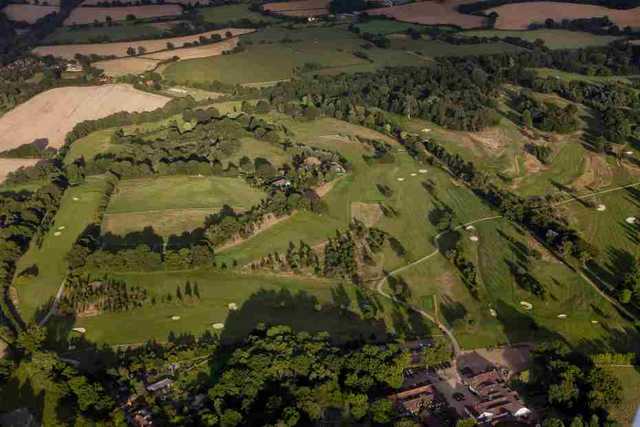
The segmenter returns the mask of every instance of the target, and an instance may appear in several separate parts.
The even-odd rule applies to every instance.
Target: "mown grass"
[[[103,176],[88,177],[86,182],[78,186],[67,189],[63,197],[53,225],[44,237],[41,246],[34,241],[26,254],[20,259],[17,265],[18,276],[14,283],[18,294],[18,305],[20,313],[25,321],[33,320],[37,312],[46,307],[65,277],[67,270],[65,256],[86,226],[97,220],[97,215],[107,187]],[[34,277],[20,277],[20,272],[32,266],[37,266],[38,274]],[[55,236],[56,231],[61,235]]]
[[[466,31],[459,34],[463,36],[494,37],[502,38],[513,37],[523,39],[530,42],[534,42],[539,39],[543,41],[548,48],[553,49],[575,49],[593,46],[604,46],[620,38],[615,36],[597,35],[584,32],[553,29],[541,29],[539,30],[513,31],[489,30],[482,30]]]

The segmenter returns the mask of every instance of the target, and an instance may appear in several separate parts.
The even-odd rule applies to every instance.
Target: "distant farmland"
[[[8,174],[22,167],[30,166],[36,164],[41,159],[8,159],[0,158],[0,183],[4,182]]]
[[[627,10],[612,9],[600,6],[557,2],[548,2],[530,2],[504,5],[490,10],[498,13],[498,18],[495,26],[497,29],[512,30],[518,30],[527,29],[531,23],[544,23],[545,20],[550,18],[557,22],[566,19],[572,19],[608,16],[610,20],[620,27],[640,27],[640,7]]]
[[[67,87],[54,89],[41,93],[7,113],[0,118],[0,149],[4,150],[32,142],[37,139],[48,139],[49,145],[56,148],[63,145],[66,134],[78,123],[85,120],[101,118],[120,111],[149,111],[163,106],[169,99],[163,96],[151,94],[137,90],[128,85],[120,84],[84,87]]]
[[[584,32],[552,29],[542,29],[538,30],[521,31],[495,30],[480,30],[460,33],[465,36],[494,37],[504,38],[509,37],[517,37],[532,42],[540,39],[544,41],[546,46],[551,49],[574,49],[593,46],[604,46],[620,37],[604,35],[596,35]]]
[[[120,21],[125,20],[128,15],[132,15],[138,18],[145,18],[169,16],[180,15],[182,12],[182,6],[174,4],[164,4],[162,5],[148,5],[120,7],[79,7],[74,9],[68,18],[64,21],[64,25],[83,24],[89,24],[97,20],[104,23],[109,15],[113,21]]]
[[[59,12],[59,6],[41,6],[25,4],[10,4],[0,11],[5,14],[9,20],[16,21],[23,21],[30,24],[34,23],[39,19],[49,14]]]
[[[275,13],[290,16],[319,16],[327,14],[330,1],[328,0],[300,0],[298,1],[284,2],[268,3],[263,6],[263,10]]]
[[[463,28],[478,28],[483,26],[484,18],[479,16],[463,14],[457,10],[458,6],[462,4],[469,3],[469,0],[455,0],[448,2],[439,2],[433,0],[398,6],[366,10],[369,15],[380,15],[406,22],[430,25],[454,25]]]

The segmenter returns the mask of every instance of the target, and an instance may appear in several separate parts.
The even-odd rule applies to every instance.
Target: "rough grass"
[[[612,418],[622,425],[633,425],[634,417],[637,413],[640,400],[640,371],[638,367],[606,367],[608,371],[618,378],[623,387],[622,404],[610,411]]]
[[[398,21],[384,19],[374,19],[356,25],[362,34],[366,32],[377,34],[390,34],[404,32],[411,28],[421,29],[419,28],[422,26]]]
[[[511,31],[489,30],[468,31],[461,34],[465,36],[494,37],[502,38],[509,37],[515,37],[534,42],[539,39],[544,41],[546,46],[552,49],[575,49],[593,46],[604,46],[620,38],[613,36],[604,36],[575,31],[548,29],[543,29],[539,30]]]
[[[106,42],[114,42],[156,37],[164,33],[161,29],[148,24],[140,24],[124,23],[120,25],[111,27],[107,26],[98,27],[90,26],[86,28],[80,28],[74,29],[70,27],[59,27],[52,33],[47,36],[41,43],[44,44],[64,44]]]
[[[25,322],[33,320],[37,312],[46,307],[57,291],[67,272],[67,264],[65,260],[65,256],[85,227],[95,221],[106,189],[104,178],[100,176],[88,177],[86,183],[68,189],[64,195],[53,225],[44,237],[43,244],[39,246],[33,243],[27,252],[19,261],[17,265],[17,274],[34,265],[38,267],[39,273],[36,277],[26,278],[18,276],[14,284],[17,290],[19,302],[18,307]],[[59,237],[53,234],[60,231]],[[58,230],[61,226],[66,227],[62,230]],[[80,200],[74,201],[74,196]]]

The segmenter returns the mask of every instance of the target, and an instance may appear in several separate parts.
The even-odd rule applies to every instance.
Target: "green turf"
[[[18,277],[14,284],[18,293],[18,307],[23,318],[27,321],[33,320],[37,312],[47,305],[56,292],[67,272],[67,266],[65,256],[86,226],[97,220],[98,209],[103,198],[107,186],[102,176],[88,177],[87,182],[75,187],[68,188],[64,195],[54,223],[49,232],[45,235],[41,247],[34,242],[26,253],[19,261],[17,265],[18,274],[27,268],[36,265],[39,270],[39,274],[32,278]],[[60,232],[60,236],[54,236],[55,232]],[[64,227],[63,231],[58,229]]]
[[[490,30],[481,30],[467,31],[460,34],[464,36],[493,37],[503,38],[508,37],[520,38],[530,42],[534,42],[539,39],[544,41],[546,46],[552,49],[575,49],[593,46],[604,46],[620,38],[615,36],[605,36],[592,34],[583,32],[551,29],[543,29],[539,30],[512,31]]]
[[[513,53],[521,51],[523,49],[516,46],[502,42],[497,42],[475,45],[454,45],[441,41],[424,39],[414,40],[408,37],[391,38],[391,49],[407,51],[413,52],[423,56],[432,57],[460,56],[479,55],[486,55],[504,53]]]
[[[263,15],[249,10],[249,4],[242,3],[240,4],[232,4],[221,6],[198,8],[197,11],[198,15],[207,23],[220,24],[230,23],[231,21],[248,20],[255,23],[267,22],[265,23],[273,23],[281,21],[281,20],[275,17]]]
[[[80,27],[75,29],[71,27],[58,27],[54,32],[50,34],[43,40],[42,44],[63,44],[86,43],[114,42],[159,37],[164,31],[149,24],[122,23],[124,24],[111,27],[105,25],[100,27]]]
[[[121,180],[110,202],[106,213],[120,213],[163,210],[168,209],[213,208],[221,208],[224,204],[241,209],[247,209],[258,203],[264,196],[263,192],[250,186],[240,178],[233,178],[209,176],[162,176],[158,177]]]

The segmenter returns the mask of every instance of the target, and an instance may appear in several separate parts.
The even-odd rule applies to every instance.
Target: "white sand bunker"
[[[637,218],[635,217],[629,217],[625,219],[625,222],[629,224],[636,224],[637,220]]]
[[[464,229],[468,231],[475,230],[475,227],[473,225],[469,225]]]
[[[405,180],[405,178],[400,177],[396,179],[398,180],[396,181],[400,181],[401,182]]]
[[[219,330],[224,328],[224,323],[216,323],[212,324],[213,329]]]
[[[53,233],[54,237],[55,235],[56,237],[61,235],[62,233],[59,231],[57,231]]]
[[[567,318],[567,315],[565,314],[559,314],[557,317],[561,319],[563,319]]]
[[[599,211],[604,211],[606,210],[606,206],[603,204],[599,204],[598,206],[597,204],[596,210]]]
[[[523,307],[528,310],[532,310],[533,309],[533,305],[531,303],[524,301],[520,301],[520,305]]]
[[[228,304],[228,309],[231,310],[237,310],[238,308],[237,304],[235,303],[232,303]]]
[[[494,309],[490,309],[489,312],[492,317],[497,317],[497,313]]]
[[[414,177],[418,175],[416,173],[412,173],[411,172],[410,176]]]
[[[625,154],[628,155],[633,155],[633,151],[626,151]]]
[[[475,242],[479,241],[479,237],[477,236],[470,236],[470,238],[469,239],[474,242]]]
[[[422,132],[427,133],[431,132],[431,129],[429,128],[425,128],[421,130]]]
[[[600,322],[596,320],[592,320],[591,323],[593,324],[597,324]]]
[[[181,317],[176,315],[175,315],[171,317],[171,320],[176,321],[176,320],[180,320]]]
[[[74,201],[79,201],[79,198],[74,196],[72,199]]]
[[[58,230],[64,230],[65,228],[65,226],[60,226],[59,225]]]
[[[419,173],[423,174],[427,173],[427,170],[425,169],[421,169],[420,168]]]
[[[82,334],[86,333],[86,329],[81,327],[76,327],[72,329],[72,330],[77,333]]]

